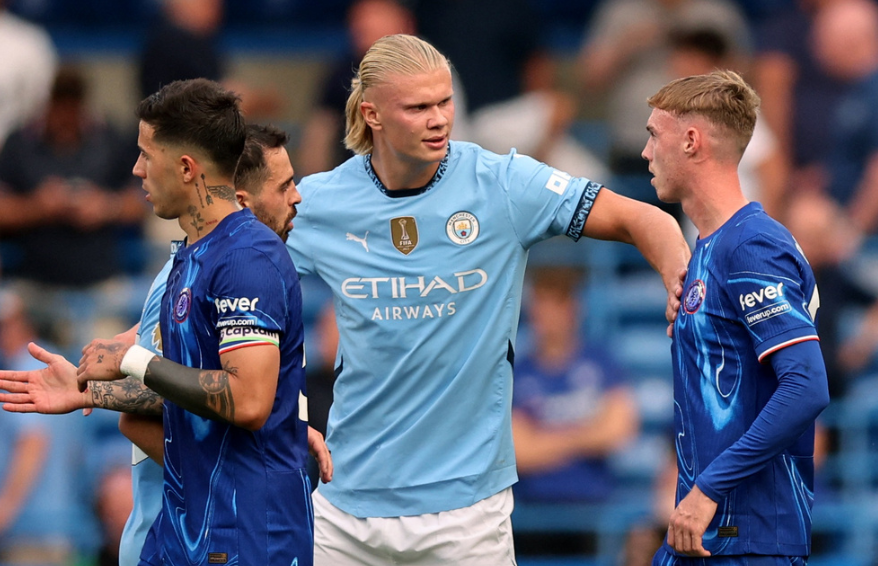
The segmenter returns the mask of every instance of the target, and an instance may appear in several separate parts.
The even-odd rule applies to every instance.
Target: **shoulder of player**
[[[750,245],[787,245],[793,242],[792,237],[787,229],[777,221],[766,214],[755,212],[741,218],[734,227],[734,237],[730,239],[734,247]]]
[[[330,171],[316,173],[306,176],[297,183],[297,189],[302,198],[302,202],[297,205],[298,215],[303,216],[308,216],[314,213],[332,213],[338,206],[340,199],[350,198],[353,192],[367,184],[372,182],[366,170],[363,156],[354,156]]]
[[[483,148],[476,144],[465,142],[454,142],[453,146],[452,162],[449,168],[453,168],[460,164],[472,163],[476,169],[477,174],[481,171],[490,171],[501,182],[518,176],[522,179],[528,179],[541,169],[545,169],[547,178],[550,174],[551,168],[526,154],[520,153],[513,147],[508,153],[499,154]]]
[[[321,190],[326,190],[341,189],[348,183],[355,181],[360,181],[362,177],[368,177],[363,156],[353,156],[336,167],[328,171],[315,173],[305,176],[297,185],[299,192],[303,194],[303,202],[306,193],[311,194]]]
[[[237,230],[230,232],[222,248],[221,254],[226,256],[233,255],[242,255],[254,258],[264,256],[274,261],[277,256],[289,256],[285,244],[269,227],[254,218],[250,221],[242,223]]]
[[[729,256],[733,259],[732,263],[737,263],[733,258],[738,258],[748,263],[761,258],[774,264],[785,257],[791,259],[800,255],[797,244],[787,229],[775,220],[763,215],[763,218],[743,222],[738,225],[736,233],[726,240]]]

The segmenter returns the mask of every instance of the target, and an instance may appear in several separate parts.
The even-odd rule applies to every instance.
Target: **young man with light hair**
[[[671,81],[648,100],[653,109],[646,127],[650,135],[642,155],[647,160],[658,197],[664,202],[679,202],[700,233],[684,284],[681,309],[672,329],[675,406],[675,434],[678,464],[677,505],[671,516],[666,541],[652,562],[660,566],[687,566],[699,564],[767,566],[805,565],[810,549],[815,419],[829,402],[827,380],[815,325],[819,299],[811,268],[789,231],[766,214],[759,203],[747,201],[741,191],[737,168],[754,128],[760,98],[736,72],[718,71]]]

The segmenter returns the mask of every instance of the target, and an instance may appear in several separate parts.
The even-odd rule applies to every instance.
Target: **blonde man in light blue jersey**
[[[512,369],[524,271],[529,247],[554,235],[617,240],[634,244],[660,273],[669,293],[669,313],[676,311],[680,275],[690,254],[675,220],[656,208],[615,194],[596,182],[572,176],[516,152],[499,156],[470,143],[450,142],[454,113],[451,69],[445,57],[429,44],[411,35],[394,35],[379,39],[362,59],[347,105],[347,147],[358,154],[332,171],[305,178],[299,186],[304,199],[288,246],[300,275],[318,275],[333,291],[340,337],[334,404],[330,412],[327,438],[337,470],[332,484],[321,484],[315,494],[315,563],[319,566],[402,564],[510,565],[515,563],[510,520],[512,501],[510,486],[517,480],[511,429]]]

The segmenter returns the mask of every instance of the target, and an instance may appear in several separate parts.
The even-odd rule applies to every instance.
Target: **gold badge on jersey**
[[[151,344],[156,351],[160,354],[163,352],[163,346],[161,333],[160,328],[160,324],[156,323],[151,334]]]
[[[409,216],[407,217],[398,217],[390,220],[392,242],[395,248],[404,255],[407,255],[416,248],[419,240],[417,224],[415,218]]]

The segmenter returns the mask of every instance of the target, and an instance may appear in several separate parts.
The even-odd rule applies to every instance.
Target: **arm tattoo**
[[[113,343],[108,345],[102,344],[95,346],[96,351],[102,351],[106,352],[98,354],[97,364],[103,364],[104,362],[105,355],[109,354],[113,359],[116,366],[120,366],[124,353],[123,348],[126,352],[128,347],[118,343]]]
[[[202,371],[199,376],[199,383],[207,395],[207,404],[210,409],[226,420],[232,421],[234,417],[234,402],[229,385],[229,374],[237,375],[237,368],[227,363],[224,366],[224,371],[212,370]]]
[[[204,220],[201,214],[194,205],[190,205],[187,210],[192,218],[190,224],[197,232],[199,236],[204,228]]]
[[[208,185],[205,177],[202,173],[202,181],[204,182],[207,193],[208,204],[212,204],[211,194],[218,198],[232,202],[237,202],[237,199],[234,188],[227,185]]]
[[[163,398],[133,378],[129,377],[121,380],[111,382],[101,381],[89,381],[89,387],[95,407],[135,414],[160,416],[162,414]]]
[[[144,378],[150,389],[154,390],[185,410],[205,418],[233,422],[235,417],[235,405],[230,385],[230,377],[237,374],[237,368],[226,364],[223,370],[205,370],[186,367],[164,358],[158,358],[150,362]]]

